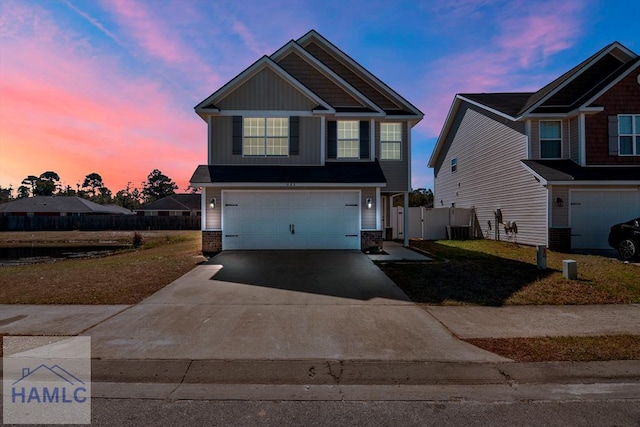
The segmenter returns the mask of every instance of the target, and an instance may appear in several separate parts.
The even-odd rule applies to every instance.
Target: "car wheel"
[[[629,238],[625,238],[619,243],[618,247],[618,251],[621,257],[622,258],[627,260],[632,258],[638,254],[638,247],[635,241]]]

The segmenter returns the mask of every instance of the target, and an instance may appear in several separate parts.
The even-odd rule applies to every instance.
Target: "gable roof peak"
[[[635,59],[638,55],[633,52],[617,41],[613,41],[577,65],[561,75],[534,93],[529,100],[518,113],[518,115],[523,115],[532,111],[544,103],[592,67],[599,62],[609,54],[610,54],[619,61],[621,66]]]

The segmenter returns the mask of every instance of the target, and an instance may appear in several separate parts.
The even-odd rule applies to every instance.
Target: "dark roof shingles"
[[[378,162],[329,162],[322,166],[281,166],[259,165],[199,165],[189,182],[200,184],[209,183],[313,183],[340,184],[351,184],[386,183],[386,179]]]
[[[583,167],[570,160],[523,160],[521,162],[548,181],[640,181],[640,167],[621,167],[611,166]]]

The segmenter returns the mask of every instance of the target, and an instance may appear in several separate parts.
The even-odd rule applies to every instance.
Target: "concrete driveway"
[[[433,316],[411,303],[403,292],[360,251],[232,251],[219,254],[204,265],[199,266],[149,298],[88,330],[85,334],[92,336],[92,357],[106,359],[225,360],[294,360],[317,359],[342,360],[413,360],[483,362],[506,361],[500,357],[457,340]]]

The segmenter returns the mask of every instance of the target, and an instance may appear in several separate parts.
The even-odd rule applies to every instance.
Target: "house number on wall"
[[[288,185],[286,186],[292,187],[296,186],[296,184],[291,182],[286,184]]]

